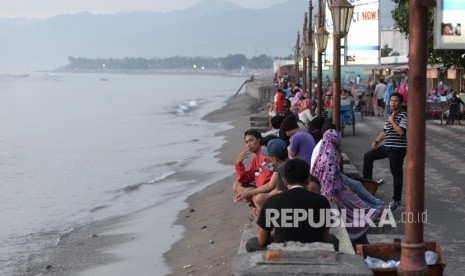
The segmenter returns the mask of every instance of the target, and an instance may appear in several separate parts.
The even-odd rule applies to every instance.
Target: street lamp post
[[[318,50],[318,56],[317,79],[317,116],[322,116],[323,104],[323,92],[322,71],[322,61],[323,53],[326,49],[329,37],[329,33],[324,27],[324,19],[325,21],[324,12],[324,0],[319,0],[319,8],[318,15],[316,20],[318,28],[316,34],[316,39]]]
[[[303,71],[302,77],[303,89],[304,93],[306,93],[307,89],[306,70],[307,70],[306,55],[305,47],[307,40],[307,19],[308,21],[307,13],[305,13],[303,29],[302,49]]]
[[[294,68],[295,72],[294,77],[295,75],[295,83],[297,84],[299,81],[299,69],[300,51],[300,34],[298,31],[297,38],[295,49],[294,58],[295,64]]]
[[[308,86],[307,84],[308,90],[308,92],[304,90],[305,93],[309,93],[305,95],[309,100],[311,97],[311,85],[312,81],[311,72],[311,64],[313,48],[314,44],[310,42],[307,39],[307,42],[303,45],[303,49],[304,63],[305,65],[307,58],[309,61],[309,65],[308,63],[307,68],[309,72],[308,81]],[[304,74],[306,74],[305,70],[304,69]]]
[[[312,22],[312,13],[313,11],[312,0],[309,0],[309,17],[308,38],[307,42],[308,72],[308,94],[306,98],[311,99],[313,84],[312,70],[313,60],[312,60],[314,44],[312,33],[313,33]]]
[[[409,0],[409,68],[408,73],[409,83],[408,85],[410,98],[408,104],[407,159],[406,208],[405,213],[415,217],[424,214],[425,200],[425,150],[426,124],[425,126],[426,109],[425,105],[418,104],[426,101],[426,84],[427,50],[428,38],[424,35],[428,29],[428,8],[432,8],[435,2],[418,0]],[[425,262],[424,253],[427,249],[423,239],[424,231],[424,223],[420,220],[410,220],[405,225],[405,239],[402,244],[400,262],[397,271],[398,275],[428,275],[428,267]]]
[[[339,131],[340,129],[340,105],[341,101],[340,94],[341,85],[340,80],[341,63],[340,56],[340,49],[341,45],[340,40],[345,37],[349,31],[350,25],[352,19],[354,6],[350,4],[347,0],[327,0],[330,4],[330,8],[332,16],[333,26],[333,96],[333,122],[336,126]]]

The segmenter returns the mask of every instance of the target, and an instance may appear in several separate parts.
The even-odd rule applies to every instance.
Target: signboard
[[[436,10],[434,34],[435,41],[434,45],[435,49],[465,49],[465,36],[461,29],[465,24],[465,18],[463,15],[465,11],[465,1],[461,0],[437,0],[437,6]]]
[[[363,74],[367,75],[371,75],[373,73],[372,69],[363,69]]]
[[[427,78],[430,79],[434,79],[438,78],[438,69],[428,69],[427,72]]]
[[[447,72],[447,78],[450,79],[456,79],[456,69],[448,69]]]
[[[341,64],[350,65],[379,65],[380,61],[380,21],[379,0],[348,0],[354,7],[353,17],[348,34],[345,39],[341,39]],[[326,51],[327,57],[332,63],[333,55],[333,38],[332,40],[333,25],[331,17],[331,13],[328,6],[326,6],[325,28],[331,33]]]

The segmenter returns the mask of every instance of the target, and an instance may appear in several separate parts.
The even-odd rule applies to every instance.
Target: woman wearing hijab
[[[325,196],[337,205],[341,213],[345,212],[344,222],[348,223],[352,226],[347,226],[346,229],[353,244],[362,243],[367,243],[366,233],[370,226],[370,221],[375,222],[381,213],[381,210],[371,209],[369,205],[358,196],[344,183],[340,169],[340,133],[333,129],[326,131],[323,135],[321,148],[315,164],[310,172],[319,179],[321,183],[321,194]]]
[[[310,122],[312,121],[314,117],[314,113],[312,111],[313,106],[311,100],[309,99],[305,99],[305,98],[301,100],[300,103],[298,110],[298,114],[299,120],[303,122],[306,126],[309,126]]]
[[[386,107],[386,114],[389,115],[390,111],[390,99],[392,95],[395,91],[394,90],[393,85],[392,83],[388,83],[384,98],[384,102]]]
[[[299,91],[296,91],[295,95],[293,96],[295,97],[290,98],[291,102],[291,106],[294,108],[296,105],[297,107],[297,109],[300,102],[300,100],[304,98],[303,93]]]

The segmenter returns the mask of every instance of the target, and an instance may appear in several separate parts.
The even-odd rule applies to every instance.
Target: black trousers
[[[388,150],[384,145],[379,147],[375,150],[371,150],[365,153],[364,157],[363,168],[363,177],[365,178],[372,179],[373,169],[373,164],[375,160],[381,160],[379,159],[389,158],[390,168],[391,173],[393,177],[394,187],[394,193],[392,199],[396,201],[400,201],[402,196],[403,182],[403,165],[406,154],[406,149],[394,150]]]

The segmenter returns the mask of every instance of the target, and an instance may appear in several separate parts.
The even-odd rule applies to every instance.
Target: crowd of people
[[[465,85],[462,86],[458,94],[454,89],[447,86],[440,82],[437,87],[432,87],[428,93],[427,102],[427,118],[437,118],[443,116],[447,118],[446,125],[452,125],[456,120],[461,125],[460,121],[465,115]]]
[[[316,116],[316,106],[310,96],[303,93],[297,85],[281,86],[277,91],[273,107],[270,111],[270,130],[264,133],[251,129],[244,133],[245,148],[240,152],[235,165],[237,178],[233,185],[237,201],[247,203],[251,208],[251,219],[257,219],[258,237],[252,241],[256,244],[250,248],[260,249],[272,242],[296,241],[303,242],[331,242],[337,246],[337,239],[329,234],[324,211],[330,209],[330,202],[343,214],[348,234],[353,244],[368,243],[366,234],[372,222],[376,222],[384,210],[396,210],[401,202],[403,174],[402,169],[406,151],[407,115],[402,105],[404,98],[400,92],[393,92],[385,99],[386,92],[390,89],[381,78],[372,90],[377,100],[377,114],[382,115],[387,112],[384,127],[364,156],[363,176],[366,181],[372,181],[373,164],[376,159],[389,158],[391,171],[394,179],[394,194],[391,202],[387,204],[367,191],[361,182],[348,176],[343,173],[341,149],[341,135],[332,122],[324,117]],[[306,215],[321,223],[315,225],[303,220],[292,221],[292,215],[286,218],[291,220],[291,225],[282,225],[284,219],[276,217],[288,210],[312,210],[311,214]],[[244,162],[248,155],[254,155],[249,165],[245,167]],[[360,210],[365,210],[366,216],[360,219]],[[378,99],[378,92],[384,96]],[[388,106],[379,104],[386,101]]]

